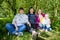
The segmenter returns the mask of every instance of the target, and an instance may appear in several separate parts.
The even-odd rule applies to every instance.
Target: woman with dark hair
[[[30,7],[27,15],[28,15],[28,19],[31,25],[31,27],[29,27],[27,26],[28,31],[31,33],[32,33],[32,39],[36,40],[36,36],[37,38],[39,33],[35,30],[37,29],[36,26],[36,16],[34,10],[34,8],[32,7]]]
[[[34,8],[32,7],[30,7],[28,13],[28,19],[30,23],[32,28],[35,29],[36,29],[36,16],[34,10]]]
[[[30,7],[28,11],[29,15],[31,13],[35,14],[34,8],[32,7]],[[31,10],[31,11],[30,12],[30,10]]]

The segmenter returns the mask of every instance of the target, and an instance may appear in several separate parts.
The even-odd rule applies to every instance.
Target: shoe
[[[39,37],[40,36],[40,32],[37,32],[37,36]]]
[[[19,32],[18,35],[19,36],[23,36],[23,32]]]
[[[37,32],[33,31],[32,35],[32,39],[35,40],[36,40],[37,36]]]
[[[8,36],[10,34],[8,31]]]
[[[18,35],[17,31],[15,34],[16,35]]]

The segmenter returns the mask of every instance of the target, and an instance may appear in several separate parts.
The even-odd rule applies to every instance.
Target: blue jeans
[[[46,29],[46,25],[44,24],[39,24],[40,28],[44,29],[45,31]]]
[[[42,28],[42,29],[46,30],[46,28],[49,32],[51,29],[51,28],[46,26],[45,24],[41,24]]]
[[[46,26],[46,29],[49,31],[53,30],[51,29],[50,26]]]
[[[6,26],[6,28],[10,33],[15,34],[17,32],[23,32],[26,28],[26,26],[24,25],[18,26],[18,30],[16,32],[15,27],[13,24],[7,23]]]

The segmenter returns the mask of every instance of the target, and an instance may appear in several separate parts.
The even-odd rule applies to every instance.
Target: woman
[[[32,8],[31,6],[28,12],[28,19],[30,23],[32,28],[35,29],[36,29],[36,16],[34,10],[33,6]]]
[[[36,17],[37,28],[39,29],[42,28],[41,22],[42,24],[43,19],[45,16],[44,12],[43,14],[42,11],[39,9],[38,9]]]

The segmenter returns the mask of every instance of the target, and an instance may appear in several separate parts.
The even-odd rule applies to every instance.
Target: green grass
[[[20,37],[13,35],[9,34],[11,35],[7,35],[7,31],[5,27],[6,22],[7,23],[11,23],[12,19],[5,19],[1,18],[0,21],[0,40],[30,40],[31,38],[31,34],[28,32],[24,32],[24,35]],[[50,33],[46,32],[39,32],[41,33],[40,36],[42,36],[36,39],[38,40],[60,40],[60,32],[58,31],[51,31]],[[44,38],[41,38],[42,37]],[[45,38],[47,39],[44,39]]]
[[[0,31],[0,40],[30,40],[31,39],[31,34],[29,32],[24,32],[24,35],[19,37],[19,36],[13,35],[11,33],[10,35],[7,35],[7,31],[6,32],[5,31],[2,32]],[[39,37],[37,40],[60,40],[60,35],[59,35],[60,33],[53,33],[51,32],[49,34],[51,34],[51,36],[49,36],[47,32],[41,32],[41,35],[40,36],[44,37],[44,38]],[[46,39],[43,39],[46,38]],[[52,33],[52,34],[51,34]]]
[[[28,32],[24,32],[24,35],[20,37],[15,35],[10,35],[12,34],[8,35],[6,34],[8,33],[4,34],[6,33],[0,34],[1,39],[0,40],[29,40],[31,36],[30,35]]]

